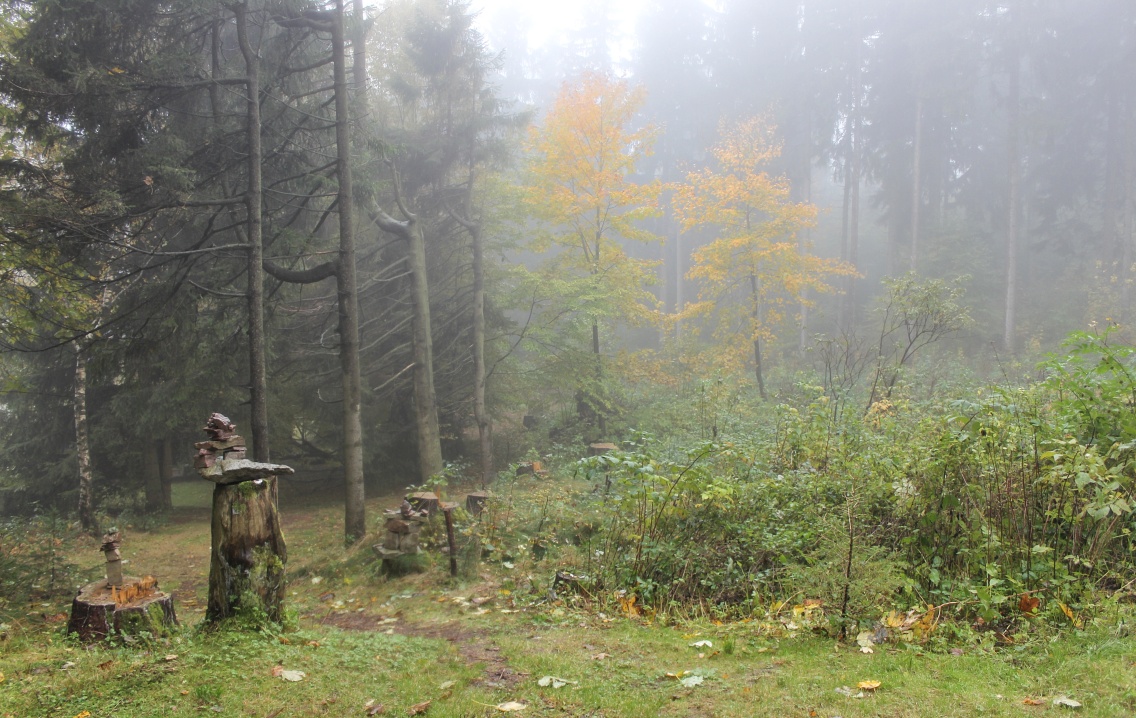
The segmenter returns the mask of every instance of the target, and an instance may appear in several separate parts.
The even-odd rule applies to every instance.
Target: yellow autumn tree
[[[721,142],[713,149],[714,166],[690,173],[684,182],[674,187],[674,213],[683,232],[703,227],[716,230],[717,238],[693,253],[693,267],[687,276],[699,281],[699,300],[682,310],[680,317],[713,317],[715,328],[715,360],[718,366],[739,371],[752,360],[759,393],[764,397],[763,345],[769,341],[788,310],[809,303],[808,296],[835,290],[826,280],[831,276],[855,274],[851,265],[810,255],[801,239],[801,232],[815,224],[816,208],[810,204],[791,202],[788,179],[770,176],[764,168],[781,153],[773,125],[764,117],[754,117],[720,127]]]
[[[658,241],[658,237],[640,227],[638,221],[658,214],[659,183],[634,181],[637,162],[649,153],[656,130],[650,127],[634,128],[635,115],[645,99],[642,89],[603,74],[590,73],[562,86],[542,124],[533,128],[526,141],[525,181],[521,191],[534,234],[530,247],[544,258],[531,279],[564,325],[583,324],[590,328],[590,353],[587,369],[572,370],[584,401],[592,405],[602,430],[606,411],[602,336],[618,323],[641,323],[655,317],[656,301],[646,286],[654,280],[654,262],[629,257],[623,243]]]

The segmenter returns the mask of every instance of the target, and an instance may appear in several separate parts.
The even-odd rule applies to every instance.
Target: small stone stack
[[[106,585],[110,587],[121,587],[125,584],[122,571],[120,548],[121,544],[121,534],[117,531],[113,531],[104,535],[100,550],[104,552],[106,563]]]
[[[247,450],[244,438],[236,434],[236,426],[223,414],[213,413],[203,428],[210,439],[193,444],[197,450],[194,463],[195,467],[202,478],[224,485],[239,483],[245,481],[254,481],[261,482],[268,477],[293,474],[294,470],[288,466],[256,462],[247,459]]]
[[[209,438],[207,441],[199,442],[193,444],[198,451],[193,465],[199,470],[211,468],[220,459],[246,459],[247,451],[244,438],[236,434],[236,426],[226,417],[219,413],[213,413],[203,428]]]
[[[384,560],[404,555],[420,553],[419,536],[422,527],[429,517],[429,512],[416,510],[409,500],[404,500],[399,510],[384,510],[385,522],[385,533],[383,543],[373,546],[374,551]]]

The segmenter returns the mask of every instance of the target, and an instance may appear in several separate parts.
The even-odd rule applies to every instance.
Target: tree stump
[[[466,500],[466,510],[473,516],[479,516],[484,510],[489,500],[489,495],[485,492],[474,492],[467,495]]]
[[[198,451],[194,464],[203,478],[214,482],[211,530],[211,552],[206,620],[212,624],[242,613],[256,624],[264,619],[278,623],[282,621],[287,553],[277,511],[277,475],[295,473],[290,467],[247,460],[244,440],[235,434],[236,426],[221,414],[213,414],[204,428],[210,440],[194,444]]]
[[[152,578],[123,577],[123,586],[108,585],[106,578],[83,587],[73,601],[68,633],[75,633],[84,643],[107,639],[112,631],[121,635],[135,637],[144,632],[155,637],[168,635],[171,629],[178,625],[171,595],[159,590],[156,580]]]
[[[277,511],[277,486],[275,477],[232,484],[216,484],[213,494],[211,536],[211,554],[206,621],[218,622],[245,610],[251,616],[262,611],[267,619],[279,623],[282,619],[287,553]]]
[[[439,497],[433,492],[422,492],[412,493],[406,497],[406,501],[410,504],[414,511],[421,512],[431,515],[439,509]]]
[[[597,442],[589,445],[588,450],[588,456],[599,456],[617,450],[618,448],[614,443],[604,442]]]

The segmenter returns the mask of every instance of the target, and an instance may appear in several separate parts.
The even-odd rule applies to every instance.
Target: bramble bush
[[[1028,613],[1065,621],[1100,590],[1130,589],[1124,578],[1133,572],[1133,489],[1136,478],[1136,349],[1112,344],[1108,334],[1073,334],[1063,352],[1040,365],[1044,379],[1030,385],[975,388],[960,396],[914,401],[898,381],[890,396],[876,399],[863,413],[832,410],[833,394],[821,386],[798,384],[790,394],[797,399],[764,412],[716,406],[712,439],[699,426],[685,435],[636,433],[618,451],[579,461],[577,472],[593,487],[570,498],[574,512],[561,512],[560,523],[592,526],[574,537],[578,548],[564,556],[571,569],[586,573],[598,591],[626,590],[648,606],[700,605],[718,613],[749,615],[792,597],[822,599],[837,630],[888,608],[951,604],[961,613],[991,623]],[[1039,598],[1038,608],[1020,609],[1023,596]],[[746,404],[745,390],[737,391],[730,404]]]

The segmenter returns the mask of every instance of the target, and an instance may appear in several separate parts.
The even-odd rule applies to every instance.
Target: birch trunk
[[[87,387],[85,354],[77,341],[72,346],[75,356],[74,383],[74,401],[73,405],[79,490],[78,509],[80,524],[84,531],[93,533],[97,531],[93,506],[93,477],[91,465],[86,399]]]

